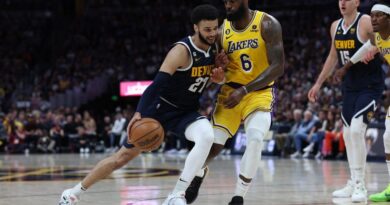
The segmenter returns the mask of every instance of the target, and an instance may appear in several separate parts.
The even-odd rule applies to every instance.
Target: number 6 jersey
[[[170,82],[163,88],[160,99],[173,106],[183,110],[198,110],[199,106],[199,99],[208,82],[210,78],[210,74],[213,68],[214,68],[215,56],[217,52],[216,45],[210,46],[207,52],[201,49],[196,47],[191,38],[191,36],[189,36],[177,42],[176,44],[181,44],[185,46],[190,54],[190,58],[191,62],[189,66],[185,68],[178,68],[171,78]]]
[[[349,69],[344,78],[342,84],[344,91],[355,91],[365,89],[384,89],[384,73],[381,67],[381,62],[378,56],[377,56],[367,65],[361,62],[354,65]],[[354,54],[364,43],[361,39],[358,32],[359,24],[362,14],[358,13],[354,21],[348,28],[343,27],[344,19],[340,19],[337,24],[334,36],[334,43],[337,53],[338,57],[339,67],[342,67]]]

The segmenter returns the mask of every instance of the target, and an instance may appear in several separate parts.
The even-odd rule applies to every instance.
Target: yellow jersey
[[[390,64],[390,38],[386,39],[387,40],[382,39],[382,38],[379,33],[375,33],[375,42],[376,46],[379,50],[382,56],[384,57],[388,64]]]
[[[262,19],[265,14],[266,13],[255,10],[251,21],[245,29],[238,31],[232,26],[231,22],[225,19],[222,27],[221,38],[222,47],[227,55],[230,62],[227,67],[226,78],[227,83],[231,82],[245,85],[252,81],[265,71],[269,64],[266,51],[265,43],[261,34],[261,23]],[[273,81],[269,84],[272,85]]]

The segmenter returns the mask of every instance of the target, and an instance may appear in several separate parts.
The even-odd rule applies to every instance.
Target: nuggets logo
[[[355,28],[351,28],[350,31],[351,34],[353,34],[357,31],[356,30]]]
[[[259,39],[249,39],[247,40],[235,42],[231,41],[228,42],[228,49],[227,53],[233,53],[234,51],[249,48],[258,48],[259,45],[258,40]]]
[[[46,168],[29,168],[17,169],[13,168],[5,169],[0,169],[0,182],[9,181],[49,181],[74,180],[81,180],[89,173],[92,168],[90,167],[71,167],[67,168],[61,167],[48,167]],[[146,168],[136,168],[121,168],[121,175],[119,176],[112,175],[108,177],[109,179],[124,178],[156,177],[169,176],[175,176],[180,174],[180,171],[175,169]]]
[[[225,30],[225,34],[228,35],[230,33],[230,29],[226,29],[228,30]]]
[[[369,122],[373,117],[374,115],[374,113],[375,112],[371,111],[367,113],[367,118]]]

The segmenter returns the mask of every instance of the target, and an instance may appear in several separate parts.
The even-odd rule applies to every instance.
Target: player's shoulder
[[[359,20],[359,26],[371,27],[371,17],[369,15],[365,14],[363,14]]]
[[[264,31],[265,30],[272,29],[272,30],[277,29],[281,29],[281,25],[279,21],[273,16],[267,13],[263,12],[264,13],[262,19],[262,21],[260,23]]]

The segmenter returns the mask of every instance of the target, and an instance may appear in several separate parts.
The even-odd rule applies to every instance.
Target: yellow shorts
[[[252,112],[258,111],[271,112],[274,101],[274,88],[272,87],[257,91],[251,92],[244,96],[242,100],[233,109],[228,109],[224,107],[223,102],[229,95],[234,89],[229,86],[223,85],[218,96],[216,106],[213,113],[212,121],[214,128],[221,129],[228,133],[232,137],[237,131],[241,123],[241,121],[246,119]]]

